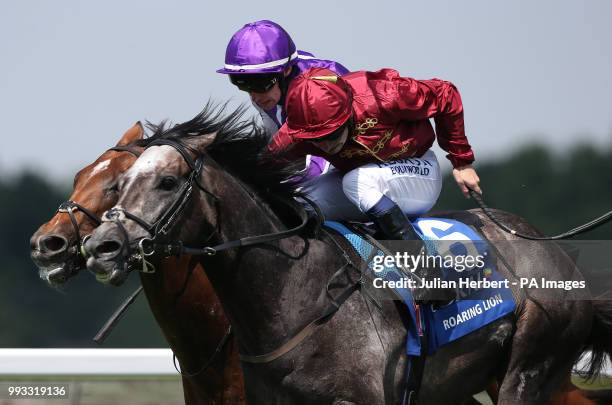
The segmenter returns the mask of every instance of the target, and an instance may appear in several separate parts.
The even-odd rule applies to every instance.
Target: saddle
[[[417,253],[422,257],[444,257],[449,259],[450,269],[445,260],[439,262],[442,277],[438,279],[440,287],[450,286],[456,290],[451,300],[424,300],[415,298],[425,281],[417,275],[416,266],[407,271],[405,266],[398,266],[396,261],[386,259],[393,254],[375,239],[379,232],[370,224],[327,221],[323,225],[345,250],[351,250],[348,254],[359,258],[362,280],[361,290],[371,297],[372,293],[367,293],[369,282],[387,286],[386,291],[402,302],[408,314],[406,351],[407,359],[404,380],[404,393],[402,404],[413,404],[416,399],[422,376],[426,356],[435,353],[439,347],[447,344],[513,312],[516,306],[510,288],[472,288],[472,284],[502,283],[504,279],[496,270],[496,263],[488,242],[478,230],[483,224],[478,216],[469,212],[446,212],[411,219],[412,224],[424,243],[424,252]],[[481,257],[481,263],[466,266],[467,257]],[[461,283],[466,284],[466,288],[460,288]]]

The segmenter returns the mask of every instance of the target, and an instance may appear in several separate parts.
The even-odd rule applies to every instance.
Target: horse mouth
[[[40,278],[53,287],[57,287],[64,284],[73,276],[78,272],[78,268],[75,263],[71,261],[68,261],[61,264],[58,264],[45,267],[39,267],[39,274]]]
[[[106,284],[109,282],[111,275],[110,273],[96,273],[95,276],[96,280],[101,283]]]
[[[103,284],[119,286],[125,282],[128,276],[129,272],[118,264],[113,262],[103,261],[98,260],[91,256],[87,261],[87,268],[94,274],[97,281]]]
[[[51,284],[61,284],[65,283],[68,278],[66,269],[66,265],[64,266],[53,269],[49,271],[45,274],[47,281]]]

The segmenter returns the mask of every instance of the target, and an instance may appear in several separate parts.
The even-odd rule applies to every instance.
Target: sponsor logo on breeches
[[[393,175],[408,174],[412,174],[416,175],[425,176],[429,175],[430,169],[426,167],[421,167],[409,165],[395,165],[390,167],[392,176]]]
[[[426,176],[430,174],[430,168],[433,167],[433,164],[427,160],[421,159],[412,159],[409,158],[405,159],[401,159],[390,162],[382,162],[376,164],[381,168],[388,167],[391,171],[391,175],[396,175],[411,174],[415,175]]]

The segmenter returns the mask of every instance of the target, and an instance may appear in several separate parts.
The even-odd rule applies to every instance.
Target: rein
[[[229,341],[233,333],[231,325],[230,325],[221,340],[218,344],[213,353],[207,361],[201,366],[199,370],[193,373],[188,373],[183,371],[179,369],[176,360],[176,355],[173,351],[173,364],[176,370],[181,376],[189,378],[195,377],[197,376],[210,367],[225,347]]]
[[[292,350],[316,331],[318,327],[323,325],[332,318],[342,305],[353,293],[359,289],[363,281],[362,276],[355,282],[351,284],[337,297],[333,297],[330,290],[330,287],[335,279],[350,269],[358,269],[346,252],[329,232],[325,232],[339,251],[341,252],[345,262],[337,271],[335,271],[326,284],[325,289],[326,296],[331,301],[323,310],[319,316],[304,327],[283,344],[271,352],[259,355],[247,355],[240,353],[240,360],[245,363],[258,364],[262,364],[271,362],[279,358]],[[314,204],[309,199],[304,198],[309,204]],[[313,205],[313,207],[319,215],[318,207]]]
[[[151,238],[142,238],[137,242],[138,252],[134,257],[142,262],[142,272],[149,273],[155,271],[153,265],[144,258],[154,255],[160,247],[164,256],[187,254],[194,256],[204,255],[212,256],[224,250],[266,243],[283,239],[300,234],[307,224],[308,216],[305,210],[298,210],[301,222],[298,226],[283,231],[247,237],[222,243],[214,246],[194,247],[187,247],[180,241],[162,243],[160,239],[167,237],[192,196],[194,183],[203,192],[212,198],[215,204],[219,203],[219,198],[207,189],[200,183],[199,178],[203,168],[203,155],[199,156],[194,160],[189,153],[189,149],[179,142],[169,139],[158,139],[146,147],[165,145],[173,147],[184,159],[191,170],[187,181],[178,192],[178,196],[166,211],[152,224],[141,218],[121,208],[113,208],[105,213],[101,222],[114,222],[121,229],[124,236],[124,242],[123,246],[128,247],[130,243],[125,228],[121,223],[121,219],[131,219],[148,232]],[[283,201],[283,203],[293,206],[290,202]],[[215,231],[207,239],[211,238]],[[121,253],[123,248],[117,254]]]
[[[495,214],[485,203],[481,195],[470,189],[469,192],[480,208],[487,216],[487,217],[501,229],[506,232],[521,238],[531,240],[557,240],[569,238],[596,228],[612,220],[612,210],[599,217],[589,222],[579,226],[561,234],[550,236],[540,236],[524,234],[510,228],[497,218]]]

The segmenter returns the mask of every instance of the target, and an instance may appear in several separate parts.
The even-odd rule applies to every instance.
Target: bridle
[[[102,222],[113,222],[120,230],[123,237],[122,248],[111,259],[124,252],[124,257],[130,256],[130,242],[128,233],[121,221],[125,219],[132,220],[145,230],[150,237],[143,237],[137,241],[138,253],[134,258],[142,261],[142,272],[149,273],[155,271],[153,265],[147,261],[146,257],[154,255],[160,246],[166,247],[165,256],[182,253],[173,249],[168,250],[172,244],[163,245],[162,242],[166,240],[168,235],[193,195],[194,185],[213,199],[216,207],[219,198],[202,186],[199,180],[203,167],[203,156],[199,155],[194,161],[187,147],[176,141],[169,139],[159,139],[150,143],[146,148],[165,145],[170,146],[180,153],[190,169],[187,180],[177,192],[177,196],[173,202],[154,223],[150,223],[138,216],[120,207],[116,207],[109,210],[102,217]]]
[[[308,215],[303,208],[299,210],[301,221],[300,225],[284,231],[242,238],[217,245],[198,248],[186,247],[181,240],[168,241],[168,236],[183,211],[194,194],[194,186],[211,198],[215,206],[217,222],[210,234],[204,240],[209,241],[219,230],[219,198],[201,184],[200,178],[204,165],[204,155],[200,154],[194,159],[191,154],[195,152],[178,141],[170,139],[159,139],[150,143],[147,147],[167,145],[175,149],[183,158],[190,169],[187,180],[177,192],[177,196],[173,203],[165,210],[155,222],[151,223],[132,213],[122,208],[116,207],[111,209],[103,215],[101,222],[114,222],[120,230],[123,237],[122,247],[109,260],[114,258],[123,252],[128,261],[134,259],[142,262],[142,272],[147,273],[155,272],[155,267],[145,259],[155,254],[161,254],[165,257],[175,255],[188,254],[193,256],[200,255],[212,256],[221,251],[242,246],[261,244],[286,238],[299,234],[305,227],[308,221]],[[144,237],[134,242],[130,243],[128,232],[120,220],[127,219],[134,221],[148,233],[150,237]],[[139,252],[130,256],[130,244],[135,244]],[[292,203],[286,203],[294,207]]]
[[[76,220],[75,212],[79,211],[83,213],[90,221],[94,223],[97,228],[103,221],[94,213],[80,204],[72,200],[68,200],[61,203],[56,212],[68,214],[69,217],[76,235],[77,244],[76,249],[76,253],[82,257],[86,257],[86,255],[83,247],[90,235],[81,236],[81,234],[77,219]],[[142,153],[138,150],[129,146],[116,146],[108,149],[107,151],[127,152],[133,154],[137,159],[140,155]]]

